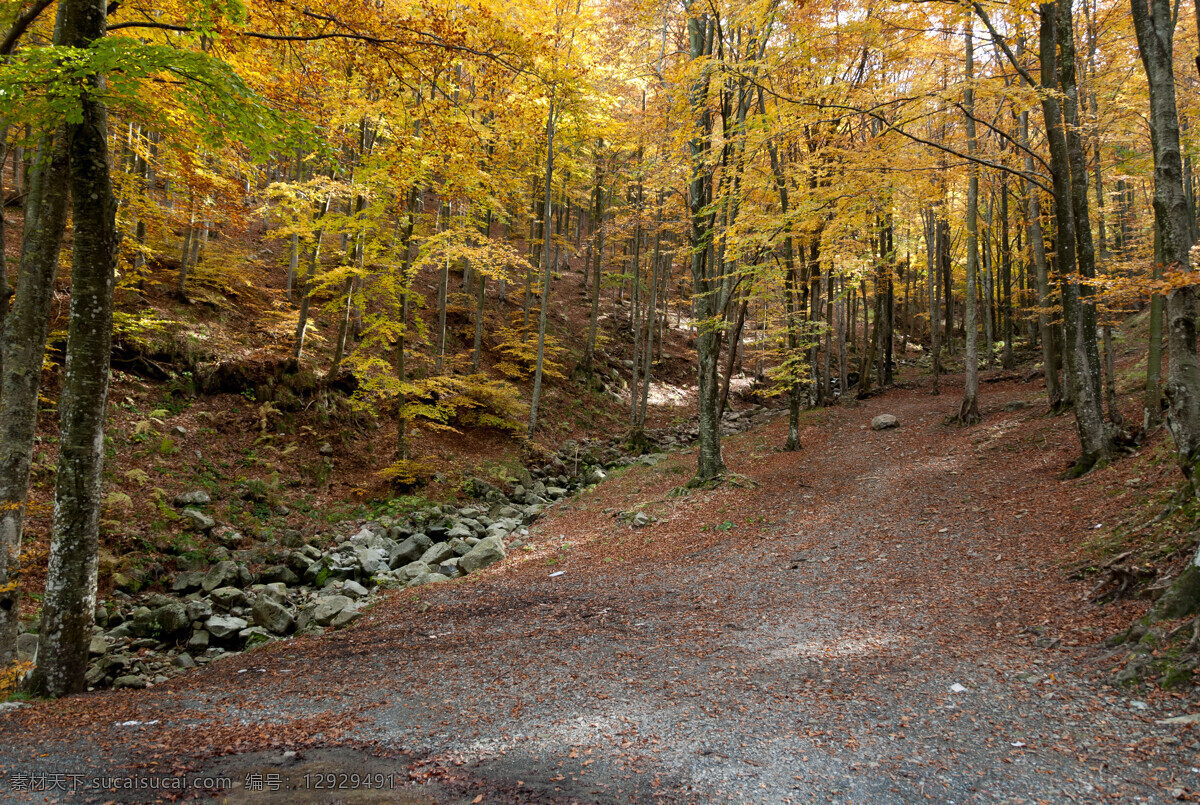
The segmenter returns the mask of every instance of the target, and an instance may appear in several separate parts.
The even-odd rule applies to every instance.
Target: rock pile
[[[110,600],[97,606],[87,679],[89,687],[142,688],[160,683],[184,671],[271,640],[343,627],[357,620],[378,591],[440,583],[474,573],[505,559],[509,551],[522,545],[529,526],[547,507],[604,480],[609,470],[636,463],[654,466],[665,454],[627,455],[620,439],[603,440],[566,441],[544,466],[525,468],[502,489],[486,481],[473,478],[467,491],[476,500],[463,506],[437,505],[413,513],[400,522],[368,522],[344,539],[324,548],[292,531],[285,535],[291,553],[276,555],[277,562],[256,568],[243,551],[229,552],[242,538],[201,510],[211,502],[210,495],[200,490],[182,493],[174,499],[188,528],[218,536],[226,546],[215,552],[227,557],[206,568],[185,569],[174,576],[167,592],[135,597],[117,588]],[[647,432],[647,442],[665,450],[682,448],[696,437],[696,427],[688,425]],[[737,432],[759,424],[775,412],[760,407],[744,412],[729,412],[723,424],[726,432]],[[36,634],[22,634],[17,647],[28,659],[37,646]],[[652,519],[639,511],[625,520],[633,527],[644,527]]]

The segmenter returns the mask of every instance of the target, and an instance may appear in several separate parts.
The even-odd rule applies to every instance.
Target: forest
[[[1053,0],[1045,3],[939,0],[678,0],[330,0],[314,6],[283,0],[0,0],[0,695],[48,732],[109,717],[107,689],[170,690],[252,656],[279,663],[302,636],[313,657],[397,625],[494,593],[497,613],[550,605],[561,619],[641,605],[663,618],[671,606],[639,580],[624,601],[601,578],[637,565],[691,567],[690,538],[724,555],[768,549],[772,533],[810,541],[767,554],[798,573],[885,528],[879,556],[925,557],[939,573],[976,550],[996,555],[1001,585],[962,593],[982,609],[1023,596],[1049,609],[1016,632],[1035,650],[1090,646],[1092,676],[1067,663],[1081,690],[1152,690],[1129,707],[1168,715],[1191,701],[1200,648],[1200,373],[1193,246],[1200,238],[1200,10],[1160,0]],[[579,549],[590,559],[598,600],[521,593],[513,575],[578,573]],[[520,767],[464,781],[438,774],[439,802],[476,791],[510,802]],[[883,610],[938,585],[913,567],[878,588]],[[1127,759],[1145,790],[1110,788],[1112,797],[1200,789],[1138,772],[1151,755]],[[531,801],[617,801],[617,795],[544,783]],[[246,745],[278,748],[322,730],[293,713],[283,736]],[[715,787],[701,801],[783,801],[783,794]],[[634,801],[656,785],[609,770],[611,784]],[[913,790],[855,788],[857,798],[907,802]],[[972,453],[980,463],[949,471],[936,458]],[[1023,778],[986,791],[1049,792]],[[351,765],[369,775],[381,761],[357,754]],[[676,799],[694,801],[675,767]],[[888,652],[877,634],[861,652]],[[160,744],[183,754],[184,734]],[[957,519],[923,537],[952,508]]]

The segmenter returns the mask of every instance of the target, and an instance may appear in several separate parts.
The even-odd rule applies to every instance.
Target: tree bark
[[[34,687],[49,697],[83,691],[96,598],[98,540],[104,455],[104,430],[109,381],[115,272],[119,240],[115,219],[116,204],[109,170],[106,109],[102,98],[103,76],[90,76],[82,96],[80,121],[68,124],[71,196],[88,200],[73,207],[74,240],[69,328],[60,411],[59,455],[51,542]],[[105,34],[105,0],[62,0],[64,44],[84,49]]]
[[[969,177],[967,203],[967,248],[965,314],[965,381],[964,394],[955,422],[964,426],[978,423],[982,419],[978,405],[978,360],[977,351],[978,335],[976,321],[976,278],[979,260],[978,233],[978,165],[973,161],[969,167]],[[966,84],[964,105],[968,155],[973,156],[977,151],[974,105],[973,70],[974,66],[973,33],[969,22],[965,34],[966,66]]]
[[[65,127],[41,138],[29,177],[30,186],[26,200],[22,247],[14,303],[8,315],[2,348],[4,353],[3,392],[0,396],[0,667],[10,664],[15,658],[20,589],[19,584],[24,511],[29,481],[40,386],[55,281],[67,212],[70,156]]]

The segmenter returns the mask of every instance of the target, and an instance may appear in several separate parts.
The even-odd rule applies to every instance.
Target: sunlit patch
[[[895,633],[884,632],[882,633],[862,633],[823,637],[817,637],[772,650],[766,656],[766,660],[771,661],[802,658],[807,659],[840,659],[850,657],[857,657],[877,653],[902,642],[903,636]]]

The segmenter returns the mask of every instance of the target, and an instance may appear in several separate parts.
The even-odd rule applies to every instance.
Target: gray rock
[[[36,662],[38,651],[38,643],[39,639],[37,633],[29,633],[18,634],[17,641],[17,652],[19,659],[31,662]]]
[[[358,564],[367,575],[372,575],[388,570],[389,566],[381,552],[376,549],[370,548],[361,548],[355,552],[355,557]]]
[[[560,499],[566,497],[568,493],[568,489],[558,486],[548,486],[546,489],[546,496],[552,499]]]
[[[651,517],[644,512],[638,511],[629,520],[631,526],[635,528],[641,528],[649,525],[652,521]]]
[[[522,512],[522,521],[526,523],[530,523],[537,519],[545,510],[545,506],[542,504],[533,504],[525,507]]]
[[[402,583],[407,583],[420,576],[431,572],[430,566],[418,560],[410,563],[395,571],[396,578]]]
[[[186,647],[187,651],[193,653],[202,653],[208,649],[210,644],[210,634],[206,631],[202,629],[194,632],[187,642]]]
[[[186,602],[185,608],[187,617],[190,622],[201,621],[207,620],[213,613],[211,602],[204,600],[195,600]]]
[[[188,571],[178,574],[175,578],[171,587],[172,592],[178,594],[186,594],[201,588],[205,574],[199,571]]]
[[[328,442],[324,442],[326,443],[321,444],[318,450],[318,453],[323,456],[332,456],[334,453],[334,447]]]
[[[331,628],[341,628],[348,625],[361,617],[363,613],[357,609],[351,608],[347,608],[339,612],[329,624]]]
[[[195,506],[203,506],[211,503],[211,497],[205,490],[194,490],[179,494],[174,498],[173,502],[176,507]]]
[[[473,531],[470,527],[460,521],[452,527],[447,533],[447,540],[464,539],[469,536],[473,536]]]
[[[343,583],[340,588],[342,593],[353,598],[363,598],[369,595],[369,591],[364,586],[353,580],[348,580]]]
[[[469,537],[460,539],[460,538],[451,539],[447,544],[451,549],[455,555],[460,556],[464,555],[470,551],[471,545],[465,540],[470,539],[476,539],[472,536]]]
[[[240,576],[237,564],[229,560],[219,562],[210,569],[204,578],[201,587],[202,591],[207,594],[219,588],[230,586],[237,586],[240,582]]]
[[[871,429],[877,431],[899,427],[898,419],[893,415],[889,414],[881,414],[874,417],[871,421]]]
[[[144,689],[147,684],[145,678],[139,675],[125,675],[115,679],[112,686],[115,689]]]
[[[291,569],[283,565],[276,565],[263,570],[259,575],[259,579],[261,583],[266,584],[280,583],[289,586],[299,585],[300,579]]]
[[[312,610],[312,620],[323,627],[329,625],[340,612],[353,603],[349,597],[342,595],[334,595],[318,598]]]
[[[107,637],[113,640],[119,640],[133,636],[132,623],[124,622],[105,633]]]
[[[416,533],[406,539],[389,553],[389,566],[393,569],[410,562],[418,560],[433,544],[432,540],[426,535],[422,533]]]
[[[296,574],[302,576],[314,562],[314,559],[310,557],[301,551],[293,551],[289,556],[287,562],[289,568]]]
[[[248,622],[239,617],[232,616],[212,615],[205,623],[205,629],[214,640],[228,642],[236,638],[238,632],[248,627]]]
[[[196,662],[188,653],[181,653],[174,658],[172,662],[176,666],[183,669],[190,669],[196,667]]]
[[[428,584],[443,582],[450,579],[438,572],[429,572],[416,577],[407,585],[411,587],[422,586]]]
[[[243,644],[246,649],[272,640],[273,636],[262,627],[254,626],[241,630],[238,634],[238,641]]]
[[[586,483],[590,485],[602,482],[607,476],[603,470],[599,468],[592,468],[586,473],[585,478]]]
[[[287,585],[277,582],[263,585],[258,590],[258,596],[263,596],[280,604],[286,604],[288,599],[289,591]]]
[[[453,557],[439,564],[436,571],[449,578],[456,578],[465,574],[459,567],[460,557]]]
[[[260,596],[256,601],[252,609],[252,617],[254,624],[262,627],[273,633],[282,635],[287,634],[294,630],[296,623],[294,617],[279,603],[266,596]]]
[[[93,635],[89,643],[89,656],[93,657],[102,656],[107,653],[108,645],[103,635]]]
[[[418,561],[434,567],[455,554],[449,543],[436,543],[423,553]]]
[[[228,612],[234,608],[244,606],[247,602],[247,597],[245,593],[236,587],[229,586],[215,589],[210,593],[210,597],[213,603],[214,607]]]
[[[181,512],[181,516],[187,525],[195,531],[204,532],[210,531],[217,525],[214,519],[195,508],[186,508]]]
[[[458,562],[458,568],[465,573],[473,573],[505,558],[506,554],[502,539],[498,536],[490,536],[480,541],[470,552],[460,558]]]

